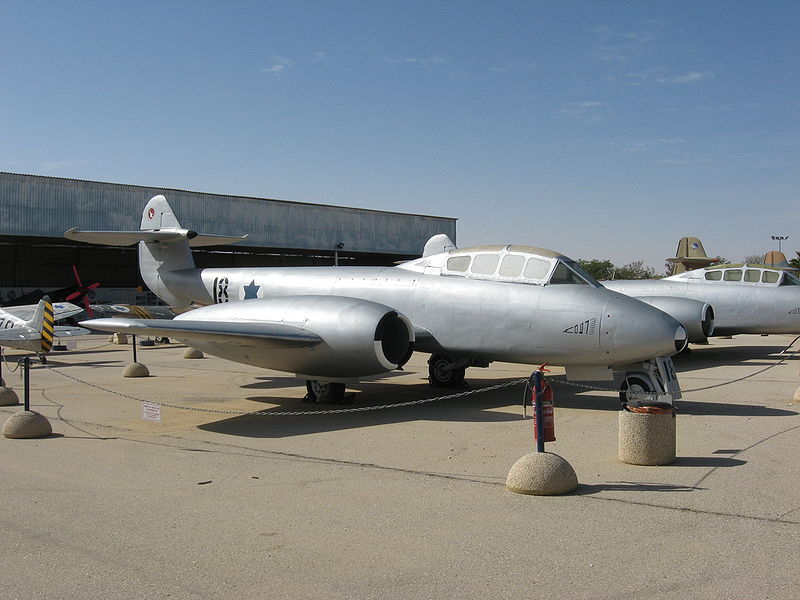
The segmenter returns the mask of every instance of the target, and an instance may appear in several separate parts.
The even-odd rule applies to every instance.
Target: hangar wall
[[[425,243],[433,234],[444,233],[456,240],[456,219],[452,218],[352,208],[250,197],[206,193],[155,187],[78,180],[0,172],[0,304],[33,288],[50,289],[75,285],[72,266],[77,264],[84,283],[101,281],[98,294],[112,294],[111,288],[133,288],[140,284],[136,248],[106,248],[75,243],[62,238],[64,231],[72,226],[87,230],[138,230],[144,205],[154,194],[166,195],[182,226],[201,232],[228,235],[250,235],[244,243],[194,252],[197,266],[296,265],[333,264],[335,256],[341,265],[389,264],[419,256]],[[118,299],[118,295],[107,301],[135,303],[131,300]]]

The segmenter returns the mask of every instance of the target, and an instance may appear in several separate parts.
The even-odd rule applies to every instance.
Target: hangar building
[[[420,256],[426,240],[441,232],[456,240],[456,219],[260,198],[215,194],[155,187],[109,183],[0,172],[0,303],[8,303],[40,289],[51,293],[58,300],[57,290],[76,286],[72,265],[76,265],[83,284],[101,282],[90,297],[94,303],[111,302],[138,304],[155,304],[155,296],[141,289],[136,247],[102,247],[70,242],[62,234],[71,227],[87,230],[139,230],[143,206],[153,195],[165,194],[182,226],[199,232],[226,235],[250,234],[247,240],[235,245],[193,249],[197,267],[244,266],[355,265],[388,265]]]

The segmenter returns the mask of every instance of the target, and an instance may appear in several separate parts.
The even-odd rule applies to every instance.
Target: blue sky
[[[0,170],[457,217],[459,245],[510,243],[546,246],[576,258],[607,258],[619,264],[641,259],[660,270],[682,235],[700,236],[709,254],[735,259],[777,248],[770,235],[789,235],[782,248],[791,257],[800,244],[800,2],[435,2],[332,1],[318,2],[45,2],[0,2]]]

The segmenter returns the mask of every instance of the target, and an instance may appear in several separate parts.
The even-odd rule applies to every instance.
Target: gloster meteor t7
[[[245,238],[206,235],[182,228],[164,196],[154,196],[144,208],[140,231],[102,232],[71,229],[64,236],[73,240],[108,245],[139,245],[140,274],[150,289],[174,308],[202,305],[171,320],[98,319],[82,323],[97,330],[172,337],[207,353],[238,362],[293,373],[304,379],[314,400],[328,403],[342,398],[346,383],[401,368],[414,351],[430,353],[429,374],[433,386],[461,385],[467,366],[486,366],[494,360],[535,365],[545,362],[565,366],[570,379],[626,379],[625,385],[678,398],[680,394],[669,357],[686,344],[686,330],[670,316],[646,304],[604,288],[572,260],[556,252],[528,246],[503,245],[457,249],[445,234],[432,237],[426,245],[422,257],[393,267],[332,267],[195,268],[189,246],[228,244]]]

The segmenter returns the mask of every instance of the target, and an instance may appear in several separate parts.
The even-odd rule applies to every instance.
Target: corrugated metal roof
[[[418,255],[427,239],[438,233],[445,233],[455,240],[456,218],[440,217],[241,196],[227,195],[162,188],[0,172],[0,235],[60,237],[67,228],[76,227],[86,230],[138,230],[143,206],[153,195],[162,194],[166,196],[182,226],[201,232],[231,235],[250,234],[246,245],[277,248],[312,249],[331,249],[342,242],[342,251]]]

